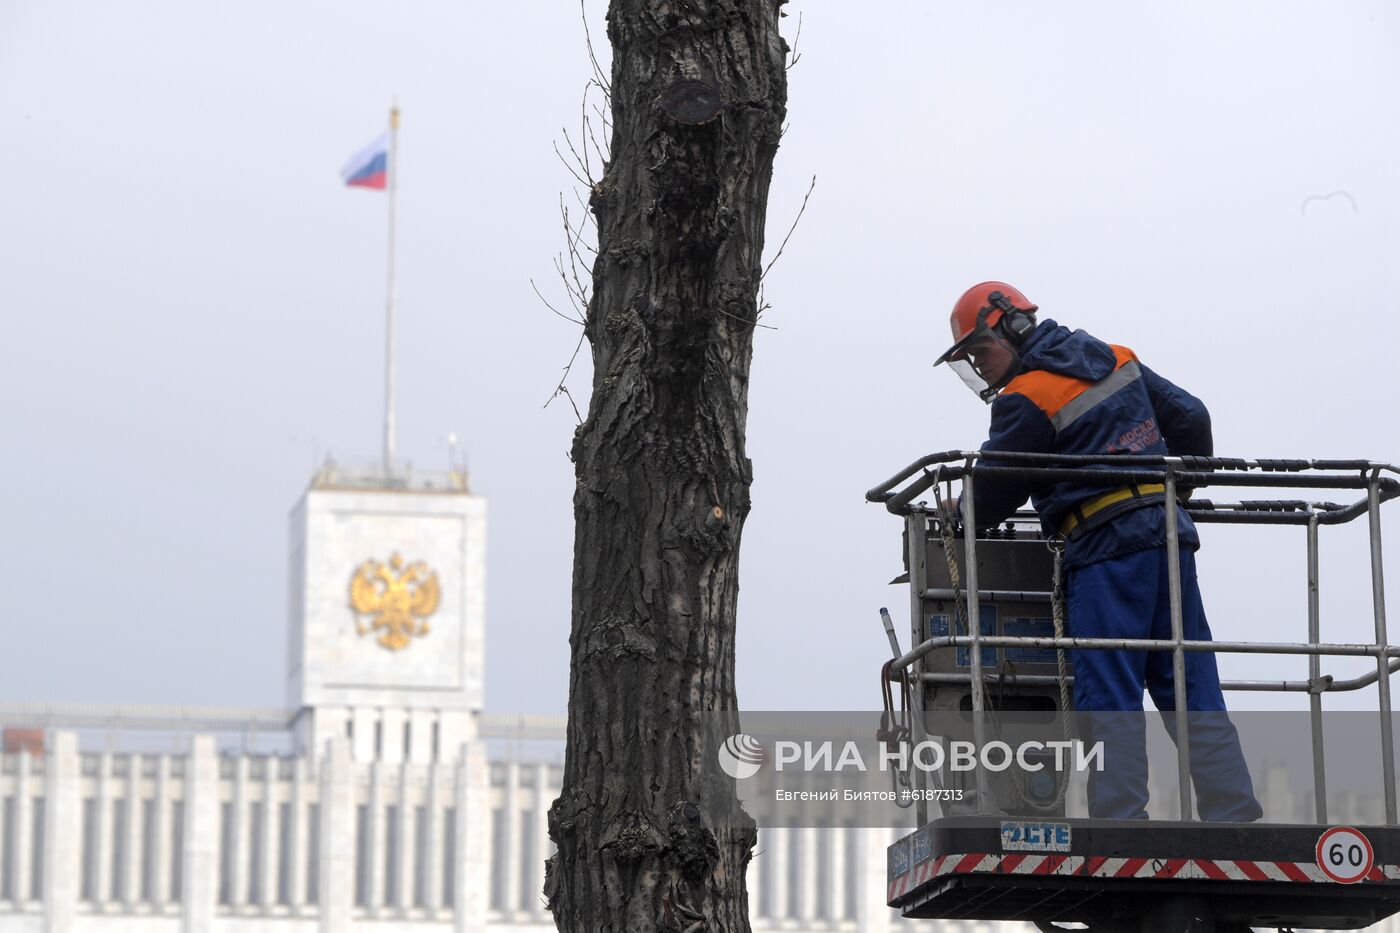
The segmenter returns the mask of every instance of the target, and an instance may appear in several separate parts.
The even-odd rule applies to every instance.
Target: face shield
[[[1015,347],[993,329],[982,324],[956,343],[935,362],[935,366],[945,363],[985,402],[990,403],[1007,383],[1020,372],[1021,362]]]

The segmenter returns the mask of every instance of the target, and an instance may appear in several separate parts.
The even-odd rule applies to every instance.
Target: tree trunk
[[[745,873],[757,833],[701,736],[708,713],[735,710],[734,651],[740,536],[750,504],[751,465],[745,454],[747,391],[771,170],[786,111],[785,45],[778,32],[780,0],[611,0],[607,29],[614,51],[611,88],[613,130],[609,165],[590,195],[599,237],[586,325],[594,366],[592,398],[571,450],[577,477],[568,743],[563,787],[549,814],[550,835],[559,848],[549,867],[546,891],[559,930],[573,932],[748,931]],[[712,820],[708,814],[733,811],[734,819]]]

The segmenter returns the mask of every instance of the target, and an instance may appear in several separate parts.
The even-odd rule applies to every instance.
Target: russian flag
[[[389,135],[387,131],[351,158],[341,170],[342,179],[347,186],[385,190],[387,186]]]

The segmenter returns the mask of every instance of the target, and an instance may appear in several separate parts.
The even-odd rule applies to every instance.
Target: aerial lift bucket
[[[910,918],[1028,920],[1049,931],[1071,922],[1109,931],[1234,931],[1254,927],[1351,929],[1364,927],[1400,911],[1400,829],[1397,811],[1389,676],[1400,667],[1400,648],[1387,644],[1379,506],[1400,493],[1396,467],[1365,461],[1252,460],[1134,456],[1100,458],[1002,452],[952,451],[925,457],[866,494],[905,519],[905,581],[910,587],[912,649],[887,663],[882,677],[906,684],[912,705],[908,741],[970,739],[980,747],[1010,719],[1069,721],[1068,690],[1057,652],[1129,648],[1172,652],[1176,692],[1178,820],[1099,820],[1066,816],[1066,776],[1034,782],[979,768],[971,773],[910,776],[963,790],[961,806],[917,804],[917,828],[888,849],[888,903]],[[1162,483],[1171,502],[1179,487],[1221,486],[1358,490],[1362,498],[1348,505],[1298,500],[1258,500],[1219,504],[1199,498],[1183,504],[1195,523],[1298,525],[1306,528],[1309,572],[1308,639],[1297,643],[1191,642],[1182,637],[1180,589],[1172,560],[1172,639],[1078,639],[1055,630],[1058,578],[1053,551],[1025,513],[1001,529],[980,528],[971,507],[974,482],[1014,476],[1023,481]],[[1190,725],[1182,683],[1188,651],[1306,655],[1310,673],[1306,681],[1224,681],[1226,689],[1306,693],[1313,750],[1314,823],[1209,823],[1195,819],[1189,770]],[[1382,823],[1336,826],[1328,821],[1321,706],[1323,694],[1373,686],[1378,696]],[[1368,645],[1321,642],[1317,598],[1318,528],[1368,516],[1376,640]],[[939,482],[962,483],[961,529],[943,507],[914,500]],[[1320,672],[1323,657],[1374,657],[1376,672],[1343,681]],[[1167,509],[1167,547],[1178,548],[1176,509]]]

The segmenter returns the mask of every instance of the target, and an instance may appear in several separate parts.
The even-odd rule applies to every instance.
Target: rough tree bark
[[[785,45],[778,32],[780,0],[612,0],[607,19],[613,54],[611,89],[613,129],[609,164],[589,199],[598,226],[598,251],[586,321],[594,368],[592,398],[571,450],[577,477],[568,743],[563,787],[549,814],[550,835],[559,849],[549,866],[546,892],[558,929],[572,933],[662,931],[748,931],[745,874],[756,833],[747,815],[715,823],[706,814],[726,809],[735,792],[700,738],[704,714],[737,708],[734,683],[735,615],[741,530],[750,506],[751,465],[745,454],[747,392],[771,171],[786,111]]]

